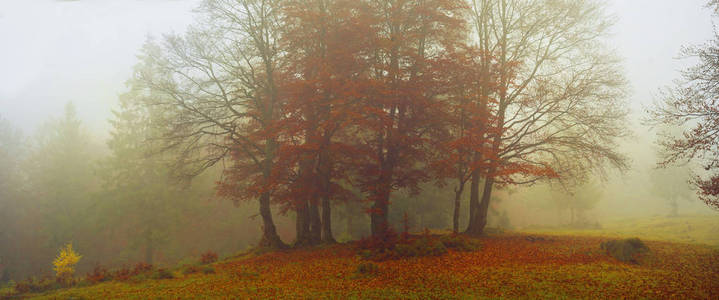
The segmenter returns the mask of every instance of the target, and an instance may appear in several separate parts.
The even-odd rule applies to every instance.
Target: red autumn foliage
[[[372,236],[380,237],[387,226],[391,195],[398,188],[419,194],[419,185],[434,179],[441,185],[450,177],[457,180],[454,231],[458,231],[459,202],[466,182],[472,177],[473,194],[470,211],[480,212],[470,217],[478,235],[486,222],[486,211],[493,184],[513,184],[558,177],[553,164],[551,147],[586,148],[586,152],[599,152],[577,137],[554,137],[565,130],[550,132],[553,120],[535,122],[561,111],[562,101],[546,105],[539,99],[522,92],[534,79],[517,80],[523,62],[515,61],[510,50],[470,42],[467,22],[473,12],[464,1],[436,0],[361,1],[341,0],[300,1],[290,0],[271,4],[280,24],[272,33],[277,64],[266,74],[256,75],[271,86],[254,96],[260,105],[249,105],[245,110],[251,121],[233,125],[233,131],[244,133],[228,139],[234,166],[226,171],[219,188],[220,194],[235,199],[261,198],[261,203],[279,204],[283,212],[296,211],[297,244],[333,241],[330,222],[332,202],[363,200],[369,204]],[[261,209],[265,230],[272,225],[268,207]],[[481,208],[477,197],[480,178],[486,179]],[[503,32],[505,39],[515,34]]]
[[[356,244],[359,249],[365,250],[380,251],[384,251],[394,249],[396,245],[400,240],[396,232],[390,227],[386,229],[381,231],[381,234],[376,235],[361,239]]]
[[[125,281],[129,280],[133,275],[134,277],[132,270],[125,266],[122,266],[124,267],[118,269],[113,272],[112,273],[112,278],[115,280],[121,281]]]
[[[286,1],[284,8],[286,26],[283,45],[289,49],[297,49],[288,54],[288,63],[283,72],[283,119],[278,122],[278,133],[282,141],[278,154],[278,160],[273,171],[273,188],[276,199],[287,207],[306,213],[307,206],[317,205],[322,201],[324,222],[330,199],[337,201],[353,199],[354,195],[341,184],[349,181],[352,162],[357,151],[344,134],[344,128],[351,125],[358,116],[356,103],[361,98],[366,88],[365,80],[358,75],[367,69],[366,53],[370,28],[365,15],[356,11],[362,12],[357,1],[338,0],[307,3],[303,1]]]
[[[111,273],[105,268],[99,265],[97,265],[92,269],[94,270],[86,274],[86,280],[91,283],[95,284],[112,279]]]
[[[201,263],[204,264],[210,264],[215,262],[218,260],[218,256],[217,253],[210,251],[207,252],[202,254],[200,260]]]
[[[391,191],[402,187],[418,193],[418,184],[427,181],[430,177],[429,171],[423,164],[432,160],[432,142],[444,133],[444,103],[439,95],[443,93],[444,87],[440,79],[446,71],[437,62],[446,50],[455,46],[461,38],[464,31],[462,15],[465,8],[463,2],[435,0],[422,2],[404,1],[388,6],[370,2],[368,9],[372,10],[377,19],[372,56],[373,63],[368,76],[374,87],[367,93],[359,111],[363,116],[353,128],[352,136],[358,137],[358,148],[361,154],[358,169],[357,185],[367,196],[372,205],[370,211],[373,235],[378,235],[386,226]]]
[[[340,245],[319,249],[269,253],[261,256],[230,262],[218,266],[218,273],[230,273],[239,270],[256,270],[263,279],[262,284],[273,288],[259,289],[251,296],[267,298],[298,297],[331,293],[340,298],[355,295],[370,298],[379,291],[391,290],[409,294],[427,290],[427,298],[453,295],[458,298],[468,295],[490,298],[521,298],[533,293],[549,291],[572,298],[590,297],[595,298],[640,298],[649,295],[656,298],[715,298],[719,293],[716,268],[719,264],[719,256],[711,248],[695,245],[683,245],[664,242],[647,242],[654,256],[642,266],[628,266],[605,254],[599,247],[604,238],[592,237],[546,236],[540,241],[532,241],[522,234],[477,239],[482,245],[481,251],[449,251],[446,255],[375,262],[379,270],[373,277],[348,280],[362,261],[357,261],[355,251],[350,247]],[[214,289],[225,290],[230,280],[213,285]]]
[[[152,265],[144,262],[138,262],[134,267],[132,271],[132,276],[137,275],[145,273],[152,271],[153,267]]]

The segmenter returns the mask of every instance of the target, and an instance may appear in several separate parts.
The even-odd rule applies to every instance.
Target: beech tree
[[[391,191],[400,188],[407,188],[417,192],[419,183],[428,180],[429,176],[425,163],[430,160],[431,140],[433,135],[439,134],[444,130],[442,112],[443,103],[438,96],[444,94],[443,87],[437,79],[444,70],[433,64],[455,43],[462,40],[464,3],[457,1],[433,0],[420,1],[400,0],[367,1],[376,20],[373,26],[376,30],[370,56],[371,66],[369,77],[373,85],[366,95],[359,111],[364,118],[359,119],[352,134],[359,143],[358,147],[363,157],[358,169],[358,185],[372,204],[370,210],[372,235],[376,237],[384,234],[388,225],[388,213]]]
[[[277,80],[281,54],[278,42],[280,22],[277,0],[206,0],[200,7],[200,22],[184,35],[166,35],[161,44],[150,40],[143,51],[142,62],[133,82],[137,89],[144,89],[146,105],[160,111],[154,123],[161,133],[156,138],[165,141],[164,149],[175,152],[179,158],[176,162],[176,174],[190,178],[220,162],[227,162],[224,175],[220,182],[219,194],[235,201],[254,199],[259,200],[259,214],[263,221],[263,234],[260,245],[271,247],[286,247],[277,234],[271,211],[272,190],[267,189],[278,148],[277,135],[273,126],[280,115],[280,101]]]
[[[664,152],[659,165],[665,167],[675,163],[683,163],[691,160],[696,162],[705,170],[703,174],[695,175],[691,182],[693,186],[697,189],[698,197],[709,206],[719,210],[719,151],[719,104],[718,100],[719,92],[717,85],[719,81],[719,33],[715,33],[714,38],[703,45],[684,48],[682,52],[684,58],[695,58],[699,60],[698,64],[683,71],[681,80],[677,80],[674,87],[665,89],[661,97],[648,112],[647,124],[658,125],[680,128],[687,127],[680,135],[665,135],[660,138],[659,143]],[[711,1],[707,4],[714,9],[716,16],[719,10],[719,2]]]
[[[447,130],[447,137],[437,146],[442,149],[440,158],[432,163],[433,168],[439,171],[440,178],[452,178],[457,180],[454,189],[453,232],[459,232],[460,203],[467,182],[472,180],[471,185],[476,196],[481,170],[488,167],[481,158],[483,154],[490,150],[486,142],[486,134],[491,124],[492,111],[496,105],[496,100],[489,96],[497,89],[497,81],[495,61],[487,51],[467,45],[447,56],[443,63],[449,72],[445,73],[444,83],[448,88],[446,96],[449,101],[446,106]]]
[[[611,20],[604,14],[602,2],[588,0],[570,1],[471,0],[472,19],[479,48],[494,59],[497,70],[497,88],[481,87],[497,102],[495,107],[488,101],[492,115],[484,133],[489,150],[474,156],[489,167],[473,174],[470,192],[470,218],[466,233],[480,235],[487,221],[487,214],[493,186],[498,184],[522,184],[544,179],[580,178],[589,171],[600,169],[607,164],[620,168],[625,168],[625,158],[616,151],[615,139],[625,135],[624,80],[617,60],[604,45],[602,40],[611,24]],[[480,176],[485,180],[481,200],[479,196]]]
[[[357,152],[344,128],[352,124],[359,118],[358,105],[367,89],[368,79],[362,75],[367,73],[369,66],[367,57],[372,36],[366,4],[361,1],[337,0],[319,0],[315,1],[285,1],[283,8],[285,29],[283,33],[283,47],[291,49],[284,58],[287,62],[282,82],[284,99],[283,117],[278,127],[283,140],[275,172],[275,182],[284,185],[282,197],[293,206],[297,214],[297,245],[325,242],[334,242],[331,226],[331,201],[346,200],[354,198],[351,192],[347,189],[352,161]],[[318,203],[322,205],[322,213],[320,218]]]

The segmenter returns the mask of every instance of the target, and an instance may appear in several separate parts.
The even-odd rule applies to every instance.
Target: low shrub
[[[400,257],[413,257],[434,256],[438,256],[446,253],[447,249],[444,245],[440,240],[430,236],[426,235],[414,240],[407,244],[400,244],[396,247],[396,251]]]
[[[138,262],[134,267],[130,268],[126,266],[110,271],[105,268],[98,265],[94,268],[92,272],[88,273],[85,278],[87,282],[91,284],[95,284],[109,280],[128,281],[140,275],[148,274],[152,271],[153,267],[152,265],[142,262]]]
[[[190,266],[185,266],[182,270],[182,274],[186,275],[191,274],[193,274],[201,272],[201,268],[199,266],[193,265],[188,265]]]
[[[611,240],[601,243],[600,246],[601,249],[606,251],[608,255],[609,255],[623,262],[637,264],[637,255],[644,253],[649,251],[649,249],[642,241],[637,238],[628,238],[630,239],[616,240]]]
[[[407,236],[399,240],[395,239],[396,235],[390,234],[388,239],[377,241],[377,238],[373,239],[360,241],[358,255],[365,259],[379,261],[396,259],[408,257],[438,256],[447,253],[447,248],[468,249],[476,249],[474,243],[459,237],[447,238],[447,243],[452,247],[447,247],[442,240],[430,235],[426,231],[422,236],[416,237]]]
[[[151,272],[153,268],[154,267],[150,264],[143,262],[138,262],[134,267],[132,271],[132,275],[134,276],[142,274]]]
[[[92,271],[86,274],[86,281],[90,283],[91,284],[96,284],[102,282],[107,281],[112,279],[111,273],[105,268],[99,265],[96,265]]]
[[[40,293],[56,289],[62,288],[63,286],[60,281],[50,277],[45,277],[45,278],[38,280],[35,278],[29,278],[25,280],[17,282],[14,287],[15,291],[20,294],[31,293]]]
[[[81,258],[82,256],[73,250],[72,244],[69,243],[60,249],[60,253],[58,255],[53,261],[53,269],[55,270],[58,280],[67,284],[71,284],[73,280],[73,276],[75,272],[75,266]]]
[[[210,266],[203,266],[201,269],[202,273],[205,274],[215,274],[216,272],[214,268]]]
[[[112,272],[112,278],[119,281],[125,281],[129,280],[133,275],[134,277],[132,270],[125,266],[123,266],[123,267]]]
[[[472,239],[468,237],[456,234],[452,234],[448,235],[444,235],[440,237],[440,240],[446,248],[451,249],[458,251],[466,251],[464,252],[474,251],[478,250],[481,246],[478,240]]]
[[[215,252],[209,251],[203,254],[202,253],[200,260],[201,264],[210,264],[215,262],[218,260],[218,256]]]
[[[174,277],[174,275],[168,270],[164,268],[159,268],[152,274],[151,278],[154,279],[173,279]]]
[[[399,240],[398,241],[398,236],[394,230],[390,226],[380,234],[376,236],[361,239],[357,244],[360,249],[367,250],[374,250],[393,249]]]
[[[2,287],[0,287],[0,299],[12,299],[12,297],[16,296],[17,293],[14,288],[16,282],[10,281],[2,284]]]

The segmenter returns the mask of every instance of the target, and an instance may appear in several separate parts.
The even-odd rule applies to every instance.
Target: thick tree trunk
[[[320,202],[315,199],[311,199],[309,206],[309,213],[310,221],[309,225],[310,239],[311,244],[315,245],[321,243],[322,223],[320,217],[319,207],[318,202]]]
[[[302,199],[296,208],[296,215],[297,213],[296,222],[296,235],[295,247],[300,247],[307,246],[311,244],[309,226],[309,207],[306,199]]]
[[[374,203],[371,208],[371,233],[373,237],[382,237],[389,228],[388,217],[388,213],[389,199],[391,187],[390,188],[389,180],[381,180],[378,192],[375,195]]]
[[[322,242],[327,243],[335,243],[336,241],[333,236],[331,226],[331,208],[330,197],[326,195],[322,197]]]
[[[322,242],[329,243],[334,243],[336,242],[333,236],[331,226],[331,184],[332,176],[331,172],[332,168],[332,163],[329,157],[328,150],[325,149],[320,152],[318,159],[318,170],[320,186],[320,194],[322,209]],[[324,142],[325,145],[330,144],[329,135],[326,131],[324,136],[328,138]]]
[[[276,231],[276,228],[272,216],[270,204],[270,192],[263,192],[259,198],[259,212],[263,222],[263,234],[259,244],[260,247],[264,247],[280,249],[288,247],[280,238]],[[273,139],[267,139],[264,151],[265,155],[265,159],[262,163],[262,173],[265,180],[269,180],[272,168],[272,162],[274,158],[277,147],[277,142]],[[271,117],[271,109],[267,115]]]
[[[478,212],[476,216],[477,219],[476,223],[478,235],[482,234],[484,229],[487,224],[488,219],[488,210],[492,193],[494,181],[494,176],[488,176],[485,180],[484,188],[482,196],[482,199],[480,203]],[[491,175],[495,170],[490,170]]]
[[[311,195],[299,195],[298,202],[295,208],[297,213],[296,226],[296,238],[295,247],[299,247],[308,246],[313,244],[311,233],[311,221],[312,223],[310,203],[313,200]],[[301,181],[301,184],[313,184],[315,180],[309,180],[312,176],[308,174],[311,171],[314,161],[311,156],[305,155],[300,162],[299,171],[299,177]]]
[[[270,196],[269,192],[264,192],[259,198],[260,210],[260,214],[262,218],[263,222],[263,235],[258,246],[263,247],[275,248],[278,249],[287,248],[287,245],[283,243],[276,231],[276,228],[273,221],[271,213],[270,204]]]
[[[477,216],[479,209],[479,196],[480,174],[479,170],[474,170],[472,173],[470,188],[470,213],[468,225],[465,233],[469,235],[480,235],[481,231],[477,224]]]
[[[352,228],[353,224],[353,210],[350,209],[349,203],[345,203],[346,219],[346,230],[345,232],[347,237],[353,238],[354,237]]]
[[[454,233],[458,233],[459,227],[459,217],[460,211],[461,197],[463,192],[464,186],[464,182],[460,182],[457,190],[455,190],[454,206],[453,219],[453,231]]]
[[[389,147],[387,149],[387,154],[381,164],[381,172],[377,182],[377,186],[375,191],[373,194],[374,202],[371,208],[371,231],[372,237],[383,237],[389,228],[388,213],[389,202],[392,186],[392,182],[396,156],[395,148]]]
[[[381,193],[375,200],[372,206],[371,219],[371,233],[373,237],[379,237],[384,236],[388,228],[388,199],[389,193]]]

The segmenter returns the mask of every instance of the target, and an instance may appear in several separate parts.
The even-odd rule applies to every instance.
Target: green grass
[[[544,228],[528,229],[521,231],[528,233],[535,233],[592,236],[623,237],[623,238],[636,237],[647,240],[667,241],[691,244],[703,244],[715,247],[719,247],[719,216],[681,216],[677,217],[659,217],[624,219],[614,220],[603,224],[601,229]]]

